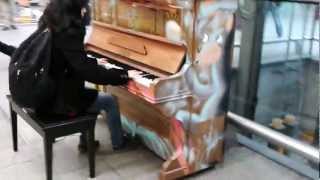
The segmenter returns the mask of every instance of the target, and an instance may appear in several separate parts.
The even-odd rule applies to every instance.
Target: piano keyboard
[[[144,86],[149,87],[151,87],[150,86],[154,79],[158,78],[158,77],[154,75],[140,70],[135,68],[119,62],[115,60],[101,56],[101,55],[95,53],[89,52],[87,56],[91,58],[95,58],[97,59],[102,58],[106,58],[107,60],[108,61],[104,64],[102,65],[107,69],[119,69],[128,71],[131,70],[135,70],[141,73],[135,77],[133,77],[133,81]]]

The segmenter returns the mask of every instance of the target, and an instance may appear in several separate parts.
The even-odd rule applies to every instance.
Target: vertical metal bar
[[[303,57],[302,58],[303,54],[303,49],[304,43],[306,39],[305,35],[306,33],[306,25],[304,24],[303,28],[302,41],[303,45],[302,43],[302,51],[300,55],[301,60]],[[305,6],[306,11],[304,11],[305,15],[304,13],[304,18],[303,22],[305,22],[306,24],[308,17],[308,15],[310,7],[308,4],[302,4],[302,6]]]
[[[237,72],[237,76],[234,81],[235,83],[233,88],[234,92],[233,96],[237,97],[237,99],[242,99],[247,101],[242,101],[236,100],[234,103],[234,111],[244,116],[249,118],[254,119],[256,105],[257,103],[257,95],[259,83],[260,68],[262,59],[263,40],[264,26],[265,16],[264,9],[265,1],[255,1],[252,0],[244,2],[252,4],[250,10],[246,10],[246,6],[240,6],[240,13],[242,29],[241,46],[240,50],[239,61],[239,69]]]
[[[316,24],[316,20],[314,16],[313,18],[313,22],[311,35],[312,39],[311,37],[312,40],[310,41],[311,43],[309,51],[309,56],[312,57],[313,45],[314,38],[315,34]],[[316,11],[316,7],[314,7],[314,13]]]
[[[293,20],[294,16],[295,12],[294,14],[295,8],[295,4],[292,3],[291,13],[290,16],[289,31],[288,39],[287,43],[286,58],[286,62],[289,58],[290,45],[292,33],[293,22],[294,22]]]

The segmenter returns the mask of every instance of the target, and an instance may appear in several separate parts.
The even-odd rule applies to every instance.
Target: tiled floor
[[[108,132],[104,122],[98,122],[96,133],[97,139],[101,140],[101,148],[98,152],[96,166],[97,179],[104,180],[152,180],[157,179],[162,160],[158,159],[155,155],[142,146],[138,146],[121,153],[113,153],[111,149]],[[26,124],[22,121],[19,121],[20,148],[18,153],[13,153],[10,139],[9,122],[6,118],[1,118],[1,124],[3,131],[0,131],[1,144],[0,155],[0,179],[7,180],[25,180],[23,179],[41,180],[45,180],[45,174],[42,142],[40,137]],[[224,164],[220,164],[217,168],[206,171],[186,179],[201,179],[205,180],[209,179],[230,180],[236,179],[251,180],[261,179],[262,180],[278,179],[287,180],[300,180],[304,178],[295,173],[243,147],[235,147],[227,151]],[[59,180],[85,180],[88,176],[88,166],[86,154],[80,154],[77,149],[78,136],[76,135],[57,141],[54,146],[54,179]],[[263,173],[268,172],[267,176]]]
[[[29,126],[22,121],[19,121],[19,152],[14,153],[12,149],[10,125],[9,123],[7,102],[4,95],[8,93],[7,70],[8,62],[8,58],[0,53],[0,148],[0,180],[44,180],[45,177],[43,145],[40,136],[35,133]],[[117,153],[112,152],[106,125],[104,122],[98,122],[96,129],[96,136],[101,142],[101,147],[97,153],[96,170],[98,180],[152,180],[157,179],[159,170],[163,161],[158,158],[151,152],[141,146],[134,147],[125,152]],[[191,180],[195,179],[208,180],[214,179],[221,180],[269,180],[273,179],[290,180],[301,180],[305,178],[288,169],[281,166],[243,147],[236,146],[227,150],[225,154],[225,162],[217,166],[216,169],[211,169],[187,178]],[[54,180],[84,180],[88,178],[88,165],[86,155],[79,153],[77,149],[78,136],[74,135],[57,141],[54,145]],[[0,32],[0,41],[8,42],[12,44],[17,44],[31,32],[35,27],[25,26],[16,31]]]

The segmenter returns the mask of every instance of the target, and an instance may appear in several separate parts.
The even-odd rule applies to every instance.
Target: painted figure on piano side
[[[208,166],[213,159],[219,156],[219,149],[221,149],[223,137],[224,120],[226,109],[226,99],[228,91],[228,72],[230,65],[230,56],[233,33],[234,23],[233,11],[235,7],[227,3],[220,1],[204,1],[199,4],[199,11],[197,23],[195,31],[196,33],[196,55],[192,65],[185,74],[185,84],[179,84],[171,85],[171,90],[180,88],[176,86],[187,85],[193,95],[192,102],[192,112],[182,107],[187,102],[170,102],[165,105],[166,112],[174,112],[175,120],[180,122],[182,128],[180,128],[180,135],[184,136],[187,131],[191,139],[187,142],[183,143],[185,147],[185,157],[187,157],[191,167],[191,171],[195,169],[202,169]],[[178,28],[174,24],[173,29]],[[172,35],[173,33],[167,33]]]

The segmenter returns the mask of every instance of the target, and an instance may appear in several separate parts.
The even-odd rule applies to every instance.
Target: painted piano
[[[174,179],[189,175],[223,161],[223,146],[225,122],[228,101],[229,75],[231,64],[235,19],[234,12],[238,3],[233,0],[94,0],[92,6],[94,20],[92,26],[91,33],[86,44],[87,52],[96,57],[103,57],[108,59],[108,67],[142,71],[139,77],[133,79],[128,85],[120,87],[109,86],[103,89],[117,97],[122,115],[122,123],[125,130],[133,135],[140,136],[146,146],[164,160],[160,173],[160,179]]]

